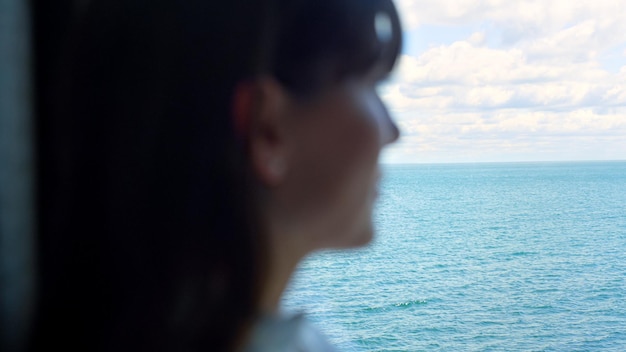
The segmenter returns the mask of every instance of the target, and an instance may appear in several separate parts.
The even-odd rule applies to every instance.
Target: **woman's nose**
[[[380,137],[381,147],[388,145],[397,141],[400,135],[400,132],[398,127],[390,116],[389,111],[386,105],[382,100],[379,94],[375,93],[372,101],[374,110],[378,117],[377,118],[379,126]]]
[[[400,133],[400,131],[397,125],[391,117],[387,113],[387,118],[386,120],[389,126],[389,133],[388,142],[387,140],[385,144],[390,144],[395,142],[399,139]]]
[[[396,142],[400,136],[400,132],[398,127],[390,115],[386,105],[381,101],[380,105],[382,109],[383,115],[381,130],[381,141],[383,146]]]

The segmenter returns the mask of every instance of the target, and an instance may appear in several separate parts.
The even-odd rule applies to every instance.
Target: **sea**
[[[563,162],[385,165],[380,197],[375,210],[376,237],[368,247],[356,250],[320,252],[305,259],[295,274],[282,302],[283,310],[301,312],[341,351],[626,351],[626,161],[609,162]]]

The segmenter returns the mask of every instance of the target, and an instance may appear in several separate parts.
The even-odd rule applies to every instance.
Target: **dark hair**
[[[276,31],[275,42],[266,46],[270,48],[274,45],[275,51],[270,57],[270,70],[283,84],[296,93],[311,93],[321,89],[324,85],[331,84],[348,77],[365,74],[376,65],[381,64],[390,72],[399,53],[401,41],[400,27],[393,3],[389,1],[357,0],[329,1],[297,1],[283,1],[277,20],[273,27]],[[376,20],[387,20],[388,28],[377,28]]]
[[[226,1],[92,0],[73,31],[56,86],[43,88],[56,93],[57,107],[46,124],[40,222],[39,299],[31,350],[54,348],[96,350],[230,350],[256,314],[258,292],[263,282],[263,230],[256,211],[256,183],[248,167],[246,147],[236,136],[231,115],[231,98],[237,82],[270,73],[290,91],[300,96],[309,96],[335,82],[364,73],[382,62],[390,70],[400,50],[400,26],[391,0],[232,0]],[[380,13],[389,18],[393,37],[380,41],[373,22]]]

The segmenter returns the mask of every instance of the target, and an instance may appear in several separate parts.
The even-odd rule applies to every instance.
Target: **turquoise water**
[[[358,251],[320,253],[306,260],[301,266],[284,300],[286,310],[302,310],[343,351],[626,351],[626,162],[575,163],[525,163],[387,166],[375,217],[377,237],[370,247]]]

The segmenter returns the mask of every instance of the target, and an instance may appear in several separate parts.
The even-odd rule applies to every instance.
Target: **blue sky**
[[[581,160],[626,160],[626,0],[396,0],[405,30],[404,52],[392,78],[381,87],[381,95],[402,131],[401,140],[383,153],[383,163],[404,163]]]

